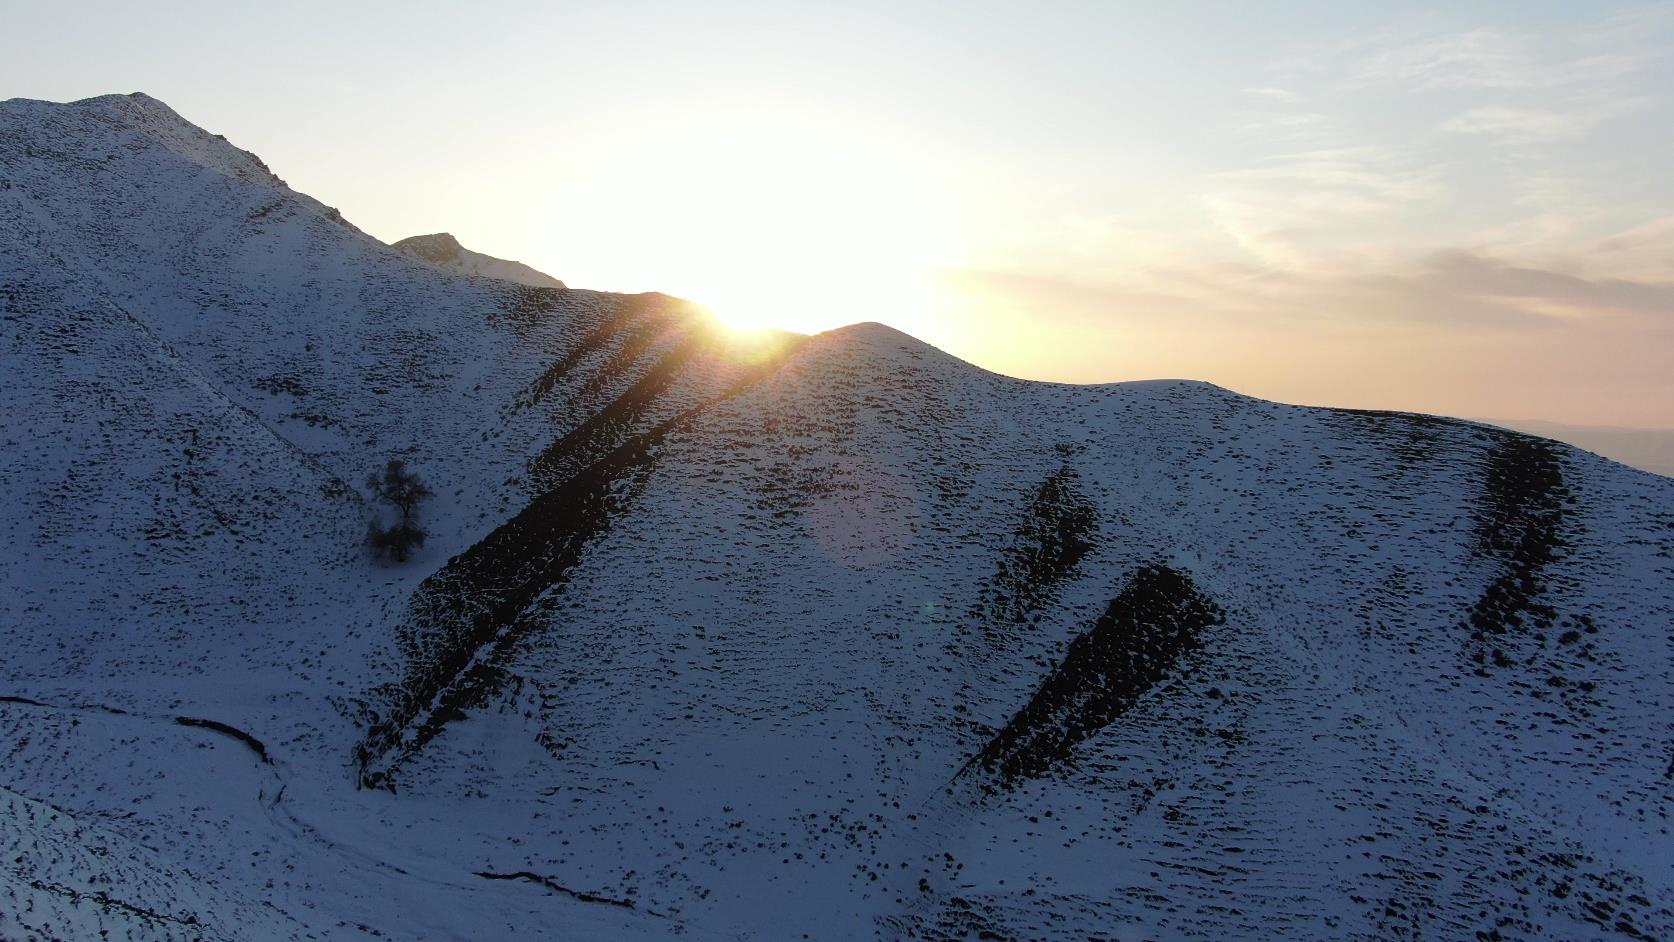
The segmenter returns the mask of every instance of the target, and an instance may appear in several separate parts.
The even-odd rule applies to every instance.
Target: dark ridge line
[[[619,329],[618,322],[622,316],[616,315],[591,331],[553,363],[525,389],[523,396],[513,402],[510,412],[516,412],[540,404],[557,384],[585,357],[600,350]]]
[[[172,721],[178,725],[206,729],[226,735],[239,741],[256,753],[263,763],[272,765],[273,761],[264,744],[253,736],[231,725],[214,720],[182,716],[175,716]],[[12,695],[0,695],[0,704],[9,703],[31,706],[43,709],[67,712],[96,712],[122,716],[133,716],[128,711],[99,704],[76,706],[63,706]],[[161,720],[161,717],[145,717],[149,719]]]
[[[694,338],[688,338],[664,355],[638,380],[618,397],[546,448],[529,463],[529,474],[534,481],[541,482],[557,477],[566,461],[578,458],[585,461],[589,451],[609,450],[622,444],[618,439],[624,431],[629,430],[646,409],[672,385],[677,371],[699,352],[700,342]]]
[[[579,389],[579,398],[597,395],[608,385],[626,375],[631,368],[661,340],[684,325],[689,328],[694,325],[695,313],[689,305],[669,305],[666,298],[649,295],[650,299],[666,302],[660,307],[653,307],[645,295],[631,299],[635,306],[616,320],[623,325],[616,332],[622,336],[620,344],[604,358],[598,369],[590,372],[583,380]]]
[[[520,871],[512,873],[499,873],[488,871],[475,871],[475,875],[490,880],[521,880],[538,884],[552,891],[567,895],[580,901],[610,905],[636,911],[641,911],[632,900],[613,898],[576,890],[564,886],[543,876],[527,871]],[[661,914],[645,911],[649,914],[661,917]]]
[[[1225,621],[1221,607],[1199,591],[1188,575],[1158,562],[1138,569],[1092,627],[1073,640],[1060,663],[1042,682],[1030,701],[975,755],[954,775],[954,781],[978,764],[995,778],[983,786],[986,792],[1013,788],[1018,779],[1041,777],[1054,766],[1068,760],[1074,747],[1117,720],[1154,686],[1170,674],[1182,656],[1200,646],[1199,631]]]
[[[1462,419],[1408,411],[1323,406],[1318,408],[1327,412],[1346,416],[1385,419],[1399,419],[1418,425],[1436,427],[1470,429],[1477,428],[1479,424]]]
[[[176,716],[174,722],[179,725],[207,729],[238,740],[255,752],[262,762],[269,765],[273,764],[271,757],[263,743],[252,735],[228,724],[213,720],[181,716]]]
[[[529,463],[529,476],[538,484],[553,480],[578,459],[588,461],[589,452],[603,453],[620,446],[641,416],[672,386],[681,368],[705,353],[713,352],[720,344],[720,337],[699,323],[681,339],[624,392],[546,448]],[[678,314],[663,314],[659,322],[625,327],[631,335],[603,369],[622,373],[675,326],[672,322]],[[778,366],[808,338],[779,337],[765,368],[759,366],[746,371],[748,379],[709,401],[726,399]]]
[[[472,704],[470,694],[491,677],[475,659],[488,646],[504,643],[503,630],[513,625],[540,593],[564,580],[588,544],[606,528],[612,486],[649,464],[644,454],[662,436],[659,428],[636,438],[567,481],[538,495],[514,516],[427,578],[415,593],[402,640],[408,656],[407,675],[386,692],[395,699],[387,715],[375,719],[355,752],[362,786],[394,788],[390,776],[396,767]],[[399,748],[400,752],[382,771],[370,766]],[[476,597],[473,587],[497,583],[503,587]],[[401,741],[410,730],[416,741],[403,748]]]
[[[65,705],[39,701],[28,698],[16,696],[0,696],[0,703],[11,703],[32,706],[44,709],[68,712],[98,712],[112,715],[127,716],[132,715],[126,710],[101,704],[87,704]]]
[[[4,785],[0,785],[0,790],[10,794],[21,800],[40,804],[72,820],[78,820],[81,814],[44,798],[23,793]],[[131,816],[131,811],[123,816]]]
[[[1467,667],[1478,676],[1488,676],[1489,666],[1504,668],[1516,663],[1493,640],[1514,631],[1537,634],[1551,628],[1560,612],[1539,600],[1547,589],[1547,569],[1567,542],[1560,536],[1570,495],[1562,469],[1564,445],[1543,437],[1466,420],[1392,411],[1334,408],[1325,410],[1330,416],[1365,422],[1355,431],[1391,449],[1402,463],[1412,466],[1435,464],[1456,453],[1461,469],[1467,460],[1481,486],[1474,503],[1474,541],[1470,555],[1495,563],[1487,585],[1457,624],[1470,635],[1463,645]],[[1475,447],[1442,454],[1442,431],[1470,434],[1474,447],[1486,442],[1485,454]]]
[[[536,496],[520,512],[426,579],[414,595],[403,641],[410,657],[407,675],[393,690],[396,701],[389,715],[374,722],[356,752],[363,786],[390,787],[389,775],[400,761],[420,747],[473,703],[470,694],[491,678],[483,663],[472,663],[480,651],[509,640],[501,635],[542,592],[564,580],[588,544],[607,527],[612,486],[650,464],[645,454],[663,435],[660,427],[638,437],[565,482]],[[391,753],[416,723],[415,741],[382,772],[369,770],[374,761]],[[498,583],[503,588],[476,595],[473,587]]]
[[[655,462],[649,453],[666,435],[713,406],[738,395],[781,366],[808,338],[785,339],[773,357],[746,370],[740,380],[716,395],[629,439],[530,501],[523,509],[423,581],[411,600],[402,642],[409,660],[406,678],[379,688],[389,707],[388,715],[375,715],[354,754],[361,787],[395,788],[392,775],[396,767],[477,702],[503,676],[491,662],[525,634],[518,628],[528,606],[545,591],[562,586],[587,545],[604,531],[632,494],[615,495],[615,484],[647,472]],[[414,741],[402,744],[410,732]]]
[[[1549,626],[1558,613],[1551,607],[1536,601],[1546,588],[1545,570],[1565,543],[1558,534],[1564,515],[1563,504],[1568,495],[1558,450],[1550,441],[1513,432],[1498,433],[1484,461],[1483,489],[1477,501],[1476,554],[1499,561],[1497,574],[1467,612],[1472,641],[1480,645],[1472,656],[1479,666],[1490,660],[1498,667],[1510,663],[1500,650],[1486,651],[1491,636],[1526,627],[1537,631]]]
[[[67,897],[75,904],[87,899],[107,910],[114,910],[159,923],[183,926],[202,927],[196,915],[189,913],[183,917],[175,917],[117,899],[104,891],[88,892],[30,877],[27,883],[35,889]]]
[[[621,299],[616,310],[603,316],[603,320],[526,387],[523,395],[512,403],[513,413],[542,403],[561,380],[587,357],[604,350],[611,340],[623,334],[628,334],[622,349],[612,356],[612,364],[606,368],[621,368],[614,362],[632,347],[642,353],[655,338],[668,329],[677,314],[654,309],[651,302],[660,299],[658,295],[637,295]]]
[[[990,650],[1003,649],[1009,632],[1024,624],[1055,596],[1063,582],[1076,571],[1082,559],[1092,550],[1098,527],[1097,509],[1079,488],[1080,475],[1066,462],[1041,481],[1014,532],[1012,544],[1003,551],[995,571],[981,586],[977,600],[971,607],[970,616],[981,623]]]

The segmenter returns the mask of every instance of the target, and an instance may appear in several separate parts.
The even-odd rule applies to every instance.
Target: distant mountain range
[[[676,298],[533,286],[452,264],[441,240],[386,246],[275,176],[260,160],[140,94],[61,104],[12,99],[0,110],[0,664],[0,938],[271,939],[1577,939],[1674,936],[1667,826],[1674,803],[1674,483],[1537,436],[1433,416],[1285,406],[1178,379],[1078,387],[988,373],[881,324],[747,339]],[[405,566],[373,560],[361,541],[379,505],[364,481],[391,456],[405,460],[436,492],[419,513],[430,539]]]
[[[1531,420],[1480,419],[1480,421],[1567,443],[1633,467],[1674,478],[1674,429],[1649,429],[1603,426],[1583,426]]]

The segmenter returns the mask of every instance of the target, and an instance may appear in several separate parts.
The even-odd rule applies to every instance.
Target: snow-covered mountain
[[[625,938],[1576,939],[1674,935],[1674,663],[1674,482],[1538,438],[1456,420],[1280,406],[1183,380],[1067,387],[991,375],[877,323],[806,336],[735,337],[678,299],[543,288],[448,272],[370,238],[239,150],[142,95],[60,104],[12,100],[0,111],[0,628],[3,655],[0,938]],[[404,566],[375,562],[358,543],[374,507],[364,477],[393,455],[418,470],[438,494],[423,511],[432,539]]]
[[[534,287],[562,289],[566,287],[563,282],[520,262],[502,259],[466,249],[450,233],[437,233],[406,238],[393,243],[394,247],[443,269],[460,273],[500,279]]]

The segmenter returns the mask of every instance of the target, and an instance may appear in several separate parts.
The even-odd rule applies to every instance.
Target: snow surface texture
[[[443,269],[460,273],[500,279],[534,287],[564,289],[564,283],[523,263],[501,259],[466,249],[448,232],[406,238],[393,243],[394,247]]]
[[[6,689],[0,691],[0,938],[618,938],[1565,939],[1674,937],[1674,663],[1674,483],[1545,440],[1449,419],[1279,406],[1190,381],[1064,386],[996,377],[876,323],[809,337],[734,337],[676,299],[530,287],[448,272],[369,238],[238,150],[141,95],[63,104],[0,104],[0,626]],[[389,456],[403,457],[439,494],[423,511],[432,539],[405,567],[374,562],[358,544],[375,507],[361,482]]]

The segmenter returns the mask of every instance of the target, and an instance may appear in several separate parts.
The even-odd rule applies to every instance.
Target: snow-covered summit
[[[724,332],[678,298],[535,287],[455,274],[370,238],[154,100],[119,96],[71,104],[0,103],[0,632],[0,736],[10,773],[0,792],[0,938],[760,938],[1568,939],[1674,935],[1674,874],[1667,859],[1674,676],[1674,484],[1538,438],[1435,417],[1287,407],[1184,380],[1080,386],[1028,382],[987,373],[883,325],[748,339]],[[366,473],[401,457],[437,492],[421,513],[431,539],[405,567],[372,561],[359,544],[375,505]]]
[[[12,99],[0,103],[0,110],[19,117],[44,133],[37,139],[44,143],[59,133],[67,133],[75,122],[97,121],[142,136],[148,141],[165,147],[176,155],[197,165],[229,176],[264,180],[280,185],[284,185],[259,158],[230,144],[224,137],[210,133],[188,122],[164,102],[143,93],[111,94],[80,100],[67,105],[27,99]]]

